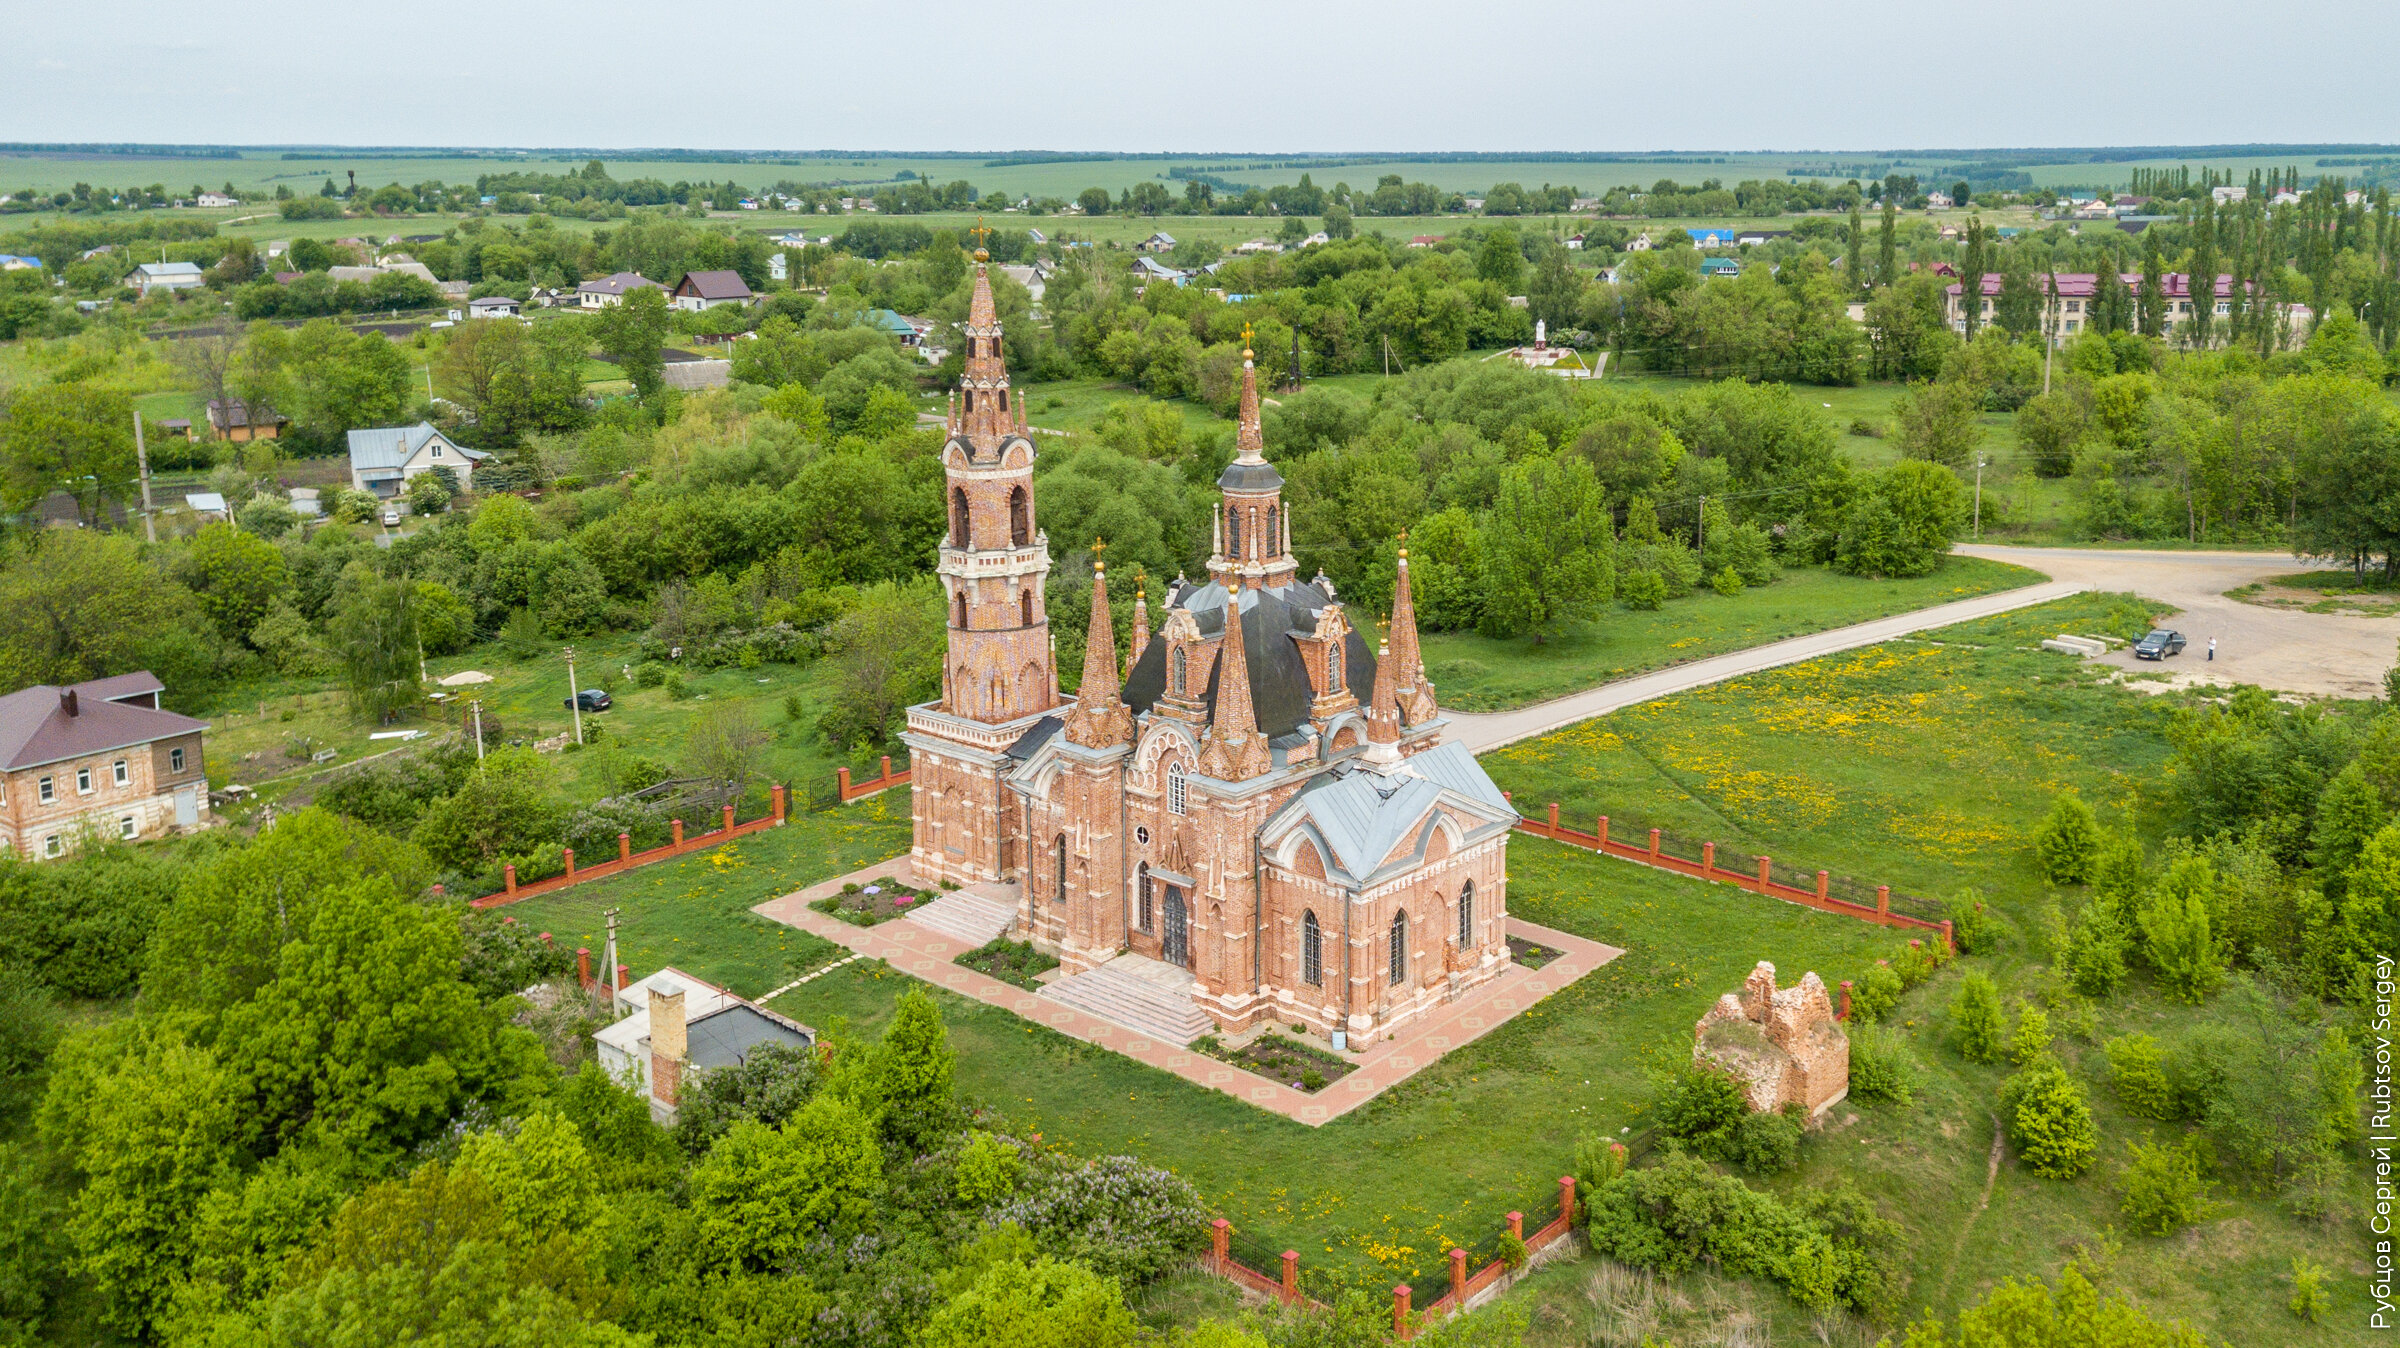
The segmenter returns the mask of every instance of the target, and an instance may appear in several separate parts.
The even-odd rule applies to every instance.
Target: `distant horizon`
[[[373,156],[488,154],[571,156],[630,159],[657,154],[704,161],[724,157],[768,159],[895,158],[950,159],[1040,156],[1055,162],[1222,157],[1244,159],[1365,159],[1391,161],[1619,162],[1660,157],[1844,155],[1950,158],[1974,155],[2061,156],[2027,162],[2058,164],[2075,162],[2071,156],[2092,156],[2095,163],[2182,156],[2262,157],[2277,154],[2400,154],[2400,142],[2276,141],[2170,144],[2001,145],[1930,147],[1808,146],[1749,149],[1718,146],[1659,147],[1640,149],[1242,149],[1222,148],[1129,150],[1052,146],[929,149],[888,147],[816,148],[711,146],[680,144],[559,145],[455,142],[225,141],[203,142],[85,140],[0,142],[0,156],[48,157],[61,156],[204,159],[212,152],[312,151]]]

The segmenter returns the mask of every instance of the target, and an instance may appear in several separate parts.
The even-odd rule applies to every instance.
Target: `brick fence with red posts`
[[[904,769],[894,774],[889,755],[880,757],[880,777],[870,781],[854,784],[849,770],[846,766],[836,770],[840,800],[845,803],[877,793],[895,786],[909,784],[914,768]]]
[[[1411,1288],[1405,1283],[1393,1288],[1393,1337],[1407,1340],[1424,1320],[1451,1316],[1481,1303],[1504,1288],[1512,1273],[1503,1258],[1470,1273],[1465,1248],[1452,1248],[1448,1256],[1448,1290],[1419,1314],[1411,1314]],[[1325,1310],[1325,1304],[1304,1295],[1299,1289],[1297,1251],[1282,1251],[1280,1277],[1238,1262],[1230,1253],[1231,1223],[1220,1217],[1209,1222],[1210,1252],[1201,1259],[1202,1270],[1228,1280],[1249,1292],[1275,1298],[1282,1304]],[[1523,1241],[1527,1260],[1573,1234],[1576,1179],[1568,1175],[1559,1180],[1559,1210],[1550,1222],[1531,1234],[1524,1233],[1522,1213],[1510,1212],[1506,1218],[1509,1234]]]
[[[1661,829],[1649,829],[1645,845],[1632,845],[1610,839],[1610,817],[1598,816],[1596,832],[1584,832],[1560,824],[1558,804],[1550,803],[1545,821],[1519,817],[1516,830],[1611,856],[1710,881],[1725,883],[1773,898],[1889,927],[1921,929],[1940,933],[1948,947],[1955,951],[1951,920],[1934,921],[1891,911],[1889,885],[1877,886],[1877,905],[1872,909],[1830,896],[1830,873],[1819,869],[1813,891],[1773,879],[1770,857],[1756,857],[1756,874],[1717,867],[1714,842],[1703,844],[1701,860],[1695,863],[1660,850]]]
[[[501,906],[727,842],[732,839],[784,824],[787,818],[788,789],[780,782],[771,787],[771,813],[746,823],[736,823],[733,806],[724,806],[721,827],[686,839],[682,819],[672,821],[670,843],[638,853],[631,852],[629,836],[620,832],[617,859],[595,865],[578,866],[571,848],[565,852],[564,874],[528,884],[518,884],[513,864],[504,867],[504,887],[500,892],[473,899],[470,906],[483,909]]]

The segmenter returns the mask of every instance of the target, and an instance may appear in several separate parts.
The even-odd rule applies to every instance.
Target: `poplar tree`
[[[2193,255],[2187,282],[2187,291],[2193,306],[2193,317],[2186,337],[2188,344],[2197,349],[2205,349],[2211,342],[2215,303],[2215,282],[2217,274],[2216,234],[2217,222],[2213,200],[2204,200],[2194,223]]]
[[[1963,334],[1968,340],[1972,340],[1981,316],[1982,284],[1988,262],[1983,240],[1983,227],[1978,217],[1969,221],[1965,236],[1964,259],[1961,274],[1961,310],[1964,322]]]
[[[1847,279],[1854,290],[1864,290],[1869,282],[1864,269],[1864,233],[1861,212],[1855,202],[1849,210],[1846,263]]]
[[[2157,234],[2152,230],[2144,230],[2145,253],[2137,305],[2138,331],[2146,337],[2160,337],[2164,330],[2165,308],[2164,275]]]
[[[1887,193],[1884,199],[1881,219],[1875,281],[1879,284],[1888,286],[1895,282],[1897,271],[1896,217],[1897,213],[1896,200]]]

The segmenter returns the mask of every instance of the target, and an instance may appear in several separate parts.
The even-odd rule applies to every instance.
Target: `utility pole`
[[[612,1021],[622,1019],[623,1013],[617,994],[618,945],[617,940],[617,928],[619,909],[611,908],[604,913],[607,925],[603,982],[607,988]]]
[[[140,410],[135,408],[133,415],[142,497],[142,505],[147,542],[156,544],[155,524],[152,507],[151,478],[147,459],[143,420]]]
[[[571,646],[565,649],[565,657],[570,679],[570,698],[568,699],[574,721],[575,741],[580,746],[583,742],[580,713],[580,691],[577,687],[574,669],[574,653]]]
[[[1696,532],[1697,542],[1696,551],[1704,561],[1705,553],[1705,510],[1708,497],[1704,494],[1699,497],[1699,518]]]
[[[1976,466],[1976,477],[1974,493],[1973,524],[1973,535],[1975,539],[1980,540],[1980,508],[1981,486],[1983,471],[1989,461],[1987,456],[1978,455]]]
[[[480,763],[484,758],[485,752],[479,699],[472,699],[471,703],[477,758]]]

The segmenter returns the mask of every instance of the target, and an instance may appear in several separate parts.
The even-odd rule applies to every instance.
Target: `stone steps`
[[[1017,913],[1014,905],[999,899],[964,890],[950,892],[911,910],[904,919],[967,945],[970,949],[981,948],[1004,934],[1014,922]]]
[[[1214,1020],[1191,1001],[1190,990],[1195,985],[1187,975],[1178,983],[1166,981],[1145,966],[1170,967],[1132,956],[1122,956],[1094,969],[1044,986],[1039,994],[1165,1042],[1184,1045],[1214,1029]]]

